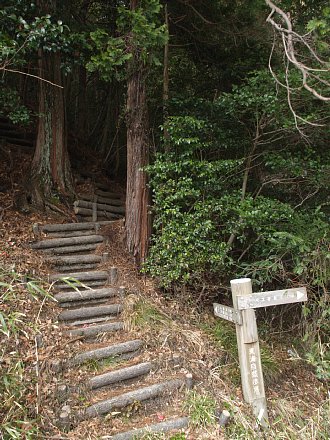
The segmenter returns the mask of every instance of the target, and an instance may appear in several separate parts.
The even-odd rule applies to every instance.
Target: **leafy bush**
[[[315,133],[315,145],[307,145],[301,140],[297,141],[292,122],[280,95],[275,89],[270,75],[262,71],[253,75],[243,84],[213,102],[198,99],[190,115],[170,117],[166,125],[169,136],[166,146],[167,151],[157,154],[153,163],[148,169],[153,196],[154,232],[150,254],[144,269],[159,279],[161,285],[167,288],[185,284],[197,290],[206,286],[215,287],[233,277],[250,276],[262,287],[277,285],[288,286],[298,282],[324,288],[329,282],[329,251],[328,205],[324,201],[330,186],[325,176],[330,171],[330,156],[323,148],[319,133]],[[173,107],[180,110],[177,100]]]

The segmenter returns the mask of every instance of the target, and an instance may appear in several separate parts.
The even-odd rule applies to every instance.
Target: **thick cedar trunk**
[[[39,206],[43,205],[45,200],[55,194],[61,194],[67,196],[73,194],[73,188],[71,171],[67,149],[67,139],[65,110],[63,93],[63,89],[40,80],[39,101],[39,120],[36,147],[31,169],[32,197],[32,203]],[[42,53],[40,61],[40,76],[58,85],[61,85],[60,54],[48,54]]]
[[[127,183],[126,206],[126,234],[128,250],[134,257],[136,263],[139,268],[147,256],[150,227],[148,219],[148,213],[149,193],[147,185],[147,175],[143,168],[148,164],[149,158],[148,131],[147,96],[146,95],[146,78],[147,70],[139,56],[138,52],[133,48],[133,56],[129,70],[128,88],[127,95]],[[131,0],[131,10],[136,9],[138,2],[137,0]]]

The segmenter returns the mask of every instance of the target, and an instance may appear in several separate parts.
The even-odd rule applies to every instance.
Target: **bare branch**
[[[5,67],[0,67],[0,70],[2,70],[6,72],[16,73],[27,76],[32,77],[49,84],[56,87],[63,89],[63,86],[61,86],[57,84],[43,78],[37,75],[35,75],[17,70],[11,69],[9,69]]]
[[[315,73],[325,73],[330,72],[329,63],[321,59],[307,39],[311,36],[311,33],[301,35],[294,31],[291,20],[289,15],[276,5],[270,0],[265,0],[266,4],[271,8],[271,12],[266,20],[281,37],[285,55],[290,64],[291,64],[302,73],[302,87],[318,99],[325,102],[330,102],[330,96],[327,96],[321,91],[314,88],[322,84],[328,86],[330,83]],[[274,42],[269,61],[270,70],[277,83],[288,90],[288,101],[290,109],[294,115],[297,128],[297,119],[309,124],[314,125],[300,117],[293,111],[290,96],[291,90],[289,86],[288,78],[286,78],[286,85],[278,80],[271,67],[271,60],[274,49]],[[299,54],[294,43],[301,43],[308,53],[308,59],[313,65],[309,65],[299,60],[303,55]],[[278,14],[284,25],[279,24],[274,18],[275,14]],[[308,80],[312,78],[317,81],[316,86],[312,86]],[[287,66],[286,71],[286,75],[288,75],[289,68]]]

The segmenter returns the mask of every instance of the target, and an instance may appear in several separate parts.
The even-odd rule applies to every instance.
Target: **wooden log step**
[[[99,226],[110,224],[112,223],[111,221],[108,221],[104,222],[89,222],[73,223],[59,224],[55,224],[39,225],[39,227],[40,231],[45,232],[52,232],[69,231],[92,230],[96,232],[99,230]]]
[[[173,379],[132,391],[123,394],[107,400],[101,401],[92,405],[84,410],[82,414],[81,413],[83,419],[88,419],[112,412],[114,410],[121,409],[126,407],[137,401],[140,402],[156,398],[166,393],[172,392],[179,389],[184,386],[185,382],[181,379]]]
[[[68,321],[83,318],[87,318],[96,317],[104,315],[116,315],[121,312],[123,308],[121,304],[111,304],[109,305],[87,307],[77,308],[79,309],[66,310],[60,313],[58,317],[59,321]]]
[[[103,211],[97,210],[97,218],[112,219],[114,219],[113,220],[122,218],[122,214],[112,213],[113,212]],[[89,218],[93,218],[93,209],[78,207],[74,207],[74,211],[77,216],[87,217]]]
[[[62,238],[77,237],[93,235],[95,234],[95,230],[89,229],[91,230],[75,231],[69,231],[55,232],[51,232],[47,233],[47,237],[54,238]]]
[[[100,263],[102,260],[102,256],[98,255],[95,255],[89,254],[87,255],[80,255],[66,256],[62,256],[48,257],[47,260],[54,264],[59,265],[71,265],[87,263]]]
[[[89,319],[81,319],[81,320],[65,322],[68,327],[73,327],[82,326],[88,324],[94,324],[102,322],[110,321],[114,321],[116,318],[116,316],[106,315],[105,316],[93,317]]]
[[[124,214],[125,212],[125,207],[123,206],[115,206],[107,204],[96,203],[97,211],[101,213],[107,212],[114,213]],[[80,200],[78,200],[74,202],[74,208],[87,208],[92,210],[93,208],[93,202],[86,201]]]
[[[134,440],[138,438],[142,437],[147,434],[156,433],[165,433],[176,430],[180,430],[189,427],[189,417],[182,417],[180,418],[172,419],[155,424],[150,425],[143,427],[145,428],[136,429],[129,431],[109,436],[104,436],[101,438],[108,440]]]
[[[65,332],[66,335],[71,336],[76,336],[93,337],[98,335],[99,334],[112,332],[122,330],[124,327],[124,323],[119,321],[120,322],[114,322],[90,326],[76,329],[71,329]]]
[[[70,302],[63,302],[58,304],[59,307],[63,309],[72,308],[77,308],[85,305],[86,303],[86,301],[74,301]],[[102,304],[108,302],[108,299],[106,298],[99,298],[101,299],[89,300],[88,299],[88,304],[89,306]]]
[[[43,252],[47,254],[59,255],[63,255],[72,253],[76,253],[90,251],[95,250],[99,244],[100,243],[93,243],[95,244],[91,244],[72,246],[67,246],[56,248],[44,249]]]
[[[55,269],[60,270],[63,272],[69,272],[73,270],[76,271],[85,270],[89,270],[97,268],[98,264],[77,264],[79,265],[61,266],[57,265],[56,264]]]
[[[108,198],[120,199],[122,197],[120,194],[113,192],[108,191],[105,187],[97,189],[94,191],[96,195],[103,197]]]
[[[69,246],[76,245],[94,244],[103,242],[103,236],[99,235],[90,235],[88,236],[76,237],[49,239],[44,240],[31,244],[31,249],[48,249],[52,248]]]
[[[54,297],[59,303],[81,300],[87,300],[103,298],[110,298],[121,294],[121,289],[113,288],[101,288],[103,289],[98,289],[79,291],[72,291],[55,294]]]
[[[106,271],[89,271],[85,272],[80,272],[60,273],[52,275],[49,276],[49,280],[52,282],[57,281],[61,281],[63,278],[76,280],[81,282],[88,281],[108,280],[110,274]]]
[[[58,284],[57,282],[55,286],[54,287],[58,290],[64,290],[71,289],[76,287],[77,288],[77,292],[79,291],[83,291],[83,289],[87,289],[90,290],[90,288],[96,287],[103,286],[106,284],[106,280],[90,281],[86,281],[82,282],[78,281],[79,282],[70,281]]]
[[[99,223],[103,223],[105,221],[109,221],[112,223],[122,219],[123,217],[123,215],[119,214],[113,214],[112,216],[112,220],[106,220],[106,217],[103,217],[103,215],[98,213],[97,216],[97,220]],[[85,214],[76,216],[79,222],[80,221],[95,221],[92,216],[92,212],[90,215]]]
[[[120,382],[140,376],[144,375],[149,373],[153,365],[149,362],[139,364],[124,368],[118,370],[105,373],[94,377],[89,380],[88,385],[89,389],[96,389]]]
[[[119,206],[123,206],[124,204],[124,202],[123,201],[119,199],[102,197],[97,195],[81,194],[79,196],[78,194],[79,200],[80,200],[92,202],[103,203],[107,205]]]
[[[115,356],[120,356],[127,353],[134,352],[134,353],[141,348],[143,344],[143,340],[134,340],[122,343],[114,345],[96,349],[80,353],[70,360],[69,365],[77,365],[92,359],[93,360],[99,360],[110,357]]]

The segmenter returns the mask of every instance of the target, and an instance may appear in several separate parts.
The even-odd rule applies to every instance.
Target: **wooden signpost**
[[[266,292],[252,293],[252,286],[251,279],[247,278],[231,280],[231,285],[233,304],[234,308],[219,304],[214,304],[214,312],[216,316],[235,323],[242,385],[244,400],[248,403],[252,405],[253,412],[256,417],[259,424],[264,427],[268,427],[268,418],[266,400],[259,345],[256,318],[254,308],[306,301],[307,297],[306,288],[297,288]]]

